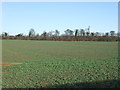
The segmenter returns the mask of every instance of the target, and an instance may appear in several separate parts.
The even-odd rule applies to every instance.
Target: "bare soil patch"
[[[24,64],[22,63],[0,63],[0,66],[9,66],[13,65]]]
[[[5,72],[0,72],[0,74],[7,73]]]

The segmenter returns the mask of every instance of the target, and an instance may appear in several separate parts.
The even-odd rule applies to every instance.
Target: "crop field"
[[[68,87],[73,88],[94,87],[102,87],[102,88],[106,87],[110,88],[114,87],[118,87],[117,83],[118,81],[118,42],[103,42],[73,41],[40,41],[20,40],[3,40],[2,43],[2,62],[0,66],[2,66],[2,87],[5,88],[39,88],[43,87],[44,88],[59,88],[64,87],[64,88]]]

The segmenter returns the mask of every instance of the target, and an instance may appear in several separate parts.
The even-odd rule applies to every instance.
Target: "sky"
[[[40,34],[44,31],[46,31],[47,32],[56,30],[56,29],[60,31],[60,34],[63,34],[66,29],[70,29],[74,31],[76,29],[83,29],[88,28],[89,25],[90,27],[90,31],[93,32],[108,32],[113,30],[117,32],[118,30],[118,3],[116,2],[2,2],[2,19],[3,31],[1,32],[8,32],[10,36],[11,35],[15,35],[21,33],[25,34],[23,35],[28,35],[30,29],[32,28],[36,31],[35,32]]]

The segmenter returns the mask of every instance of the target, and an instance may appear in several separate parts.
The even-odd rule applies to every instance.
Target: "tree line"
[[[85,29],[75,29],[74,31],[70,29],[65,30],[64,32],[65,33],[60,35],[60,31],[56,29],[57,30],[47,32],[45,31],[40,35],[38,32],[37,34],[33,28],[32,27],[29,31],[28,35],[23,35],[23,33],[18,34],[13,36],[14,35],[10,35],[6,32],[3,32],[0,36],[3,39],[18,40],[46,40],[61,41],[119,41],[120,33],[118,32],[116,33],[115,31],[105,32],[107,33],[94,32],[90,32],[90,27],[89,27]]]

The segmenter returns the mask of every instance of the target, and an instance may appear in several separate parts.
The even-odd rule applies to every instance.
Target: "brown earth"
[[[0,66],[9,66],[13,65],[24,64],[22,63],[0,63]]]
[[[3,62],[5,63],[0,63],[0,66],[9,66],[13,65],[24,64],[22,63],[7,63]],[[7,73],[5,72],[0,72],[0,74]]]

